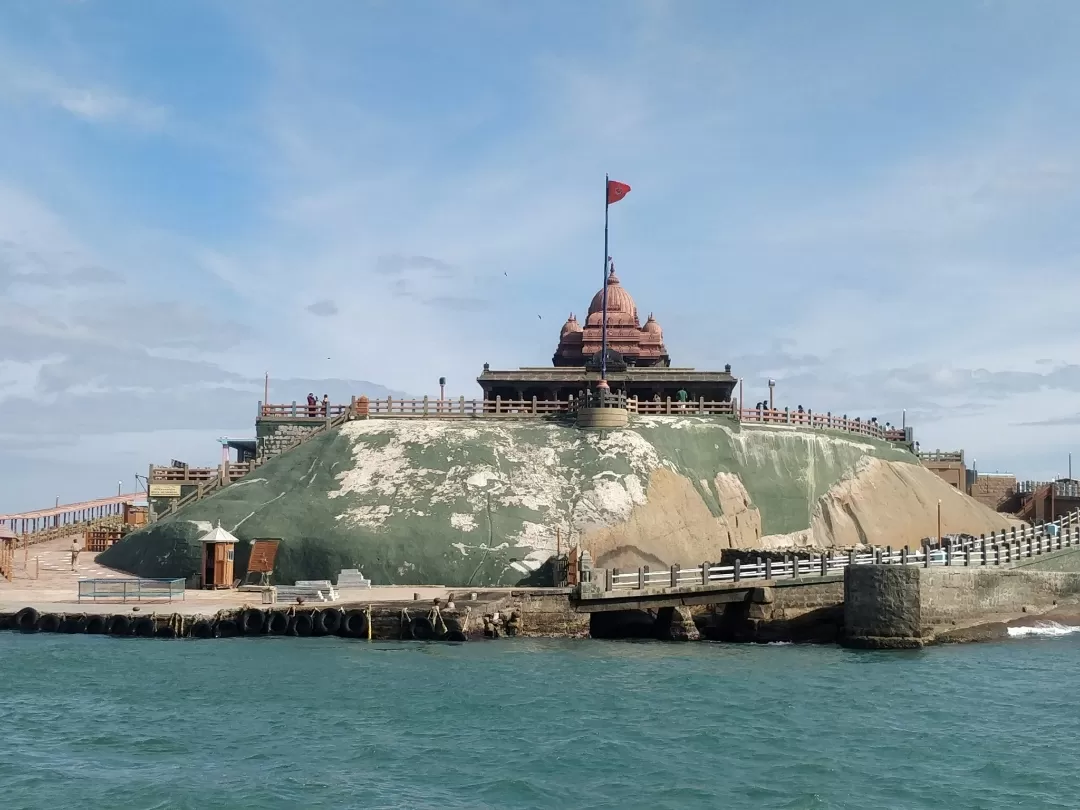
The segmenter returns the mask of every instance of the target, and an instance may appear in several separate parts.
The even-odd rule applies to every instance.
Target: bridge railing
[[[605,570],[604,590],[641,590],[647,588],[678,588],[727,582],[793,579],[839,574],[850,565],[882,564],[930,566],[994,566],[1009,565],[1050,552],[1080,545],[1080,510],[1065,516],[1056,522],[1034,526],[1015,527],[975,538],[948,541],[935,547],[936,540],[926,541],[920,549],[875,548],[869,551],[802,556],[786,555],[783,559],[759,558],[750,564],[737,559],[732,565],[717,565],[707,562],[693,568],[684,569],[677,565],[656,571],[644,565],[635,571]]]

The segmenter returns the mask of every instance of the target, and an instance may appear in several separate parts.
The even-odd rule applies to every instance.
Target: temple
[[[606,281],[607,293],[607,381],[612,391],[643,400],[677,398],[681,390],[692,400],[729,401],[736,382],[729,365],[720,373],[671,366],[661,326],[651,313],[642,326],[634,299],[621,284],[612,265]],[[603,301],[605,292],[603,288],[593,296],[583,326],[572,312],[561,329],[551,367],[525,367],[514,370],[491,370],[487,363],[477,380],[484,392],[485,399],[511,399],[568,400],[596,387],[601,378]]]

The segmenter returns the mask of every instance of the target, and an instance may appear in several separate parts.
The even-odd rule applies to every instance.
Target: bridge
[[[770,588],[841,582],[846,567],[862,565],[892,565],[934,567],[1013,567],[1047,554],[1080,547],[1080,509],[1054,523],[1019,527],[964,540],[931,538],[917,550],[875,547],[863,552],[850,551],[846,554],[786,555],[781,559],[759,558],[748,564],[736,559],[731,565],[719,565],[706,562],[687,570],[676,564],[664,570],[651,570],[647,565],[626,573],[617,569],[593,570],[594,581],[578,586],[575,596],[576,611],[589,613],[745,602],[771,602]]]

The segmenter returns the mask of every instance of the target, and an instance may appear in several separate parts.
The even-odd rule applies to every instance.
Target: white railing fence
[[[637,590],[653,587],[675,588],[729,582],[809,578],[839,574],[850,565],[885,564],[930,566],[998,566],[1015,564],[1021,560],[1080,545],[1080,510],[1051,523],[1019,527],[963,540],[925,541],[921,549],[883,547],[862,552],[850,551],[844,555],[787,555],[781,560],[759,558],[751,564],[737,559],[732,565],[718,565],[707,562],[693,568],[684,569],[675,564],[668,569],[652,570],[646,565],[633,571],[604,569],[604,590]]]

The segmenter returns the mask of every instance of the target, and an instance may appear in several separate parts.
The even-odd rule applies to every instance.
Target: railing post
[[[257,416],[260,417],[264,416],[264,404],[262,401],[258,401],[258,407]]]
[[[949,568],[953,565],[954,547],[954,540],[949,540],[947,545],[946,556],[946,564]]]
[[[707,561],[702,563],[701,572],[701,578],[703,586],[707,586],[709,582],[710,568],[710,563]]]
[[[755,578],[761,578],[763,563],[762,557],[758,556],[755,560]]]
[[[964,555],[965,553],[965,567],[970,567],[971,563],[971,549],[969,545],[965,550]]]
[[[680,568],[678,564],[673,564],[670,568],[670,588],[678,588]]]
[[[531,412],[535,416],[537,413],[537,398],[535,395],[532,397]]]
[[[880,565],[882,560],[882,552],[880,548],[875,546],[873,549],[873,561],[875,565]]]
[[[849,549],[848,556],[848,566],[854,566],[856,563],[856,553],[854,549]]]
[[[771,557],[767,557],[765,561],[765,580],[772,580],[772,561]]]
[[[618,568],[614,568],[610,570],[612,571],[613,589],[618,585],[617,581],[619,577],[619,573],[620,573]]]
[[[794,553],[792,556],[793,566],[793,578],[800,579],[800,557],[798,553]]]
[[[906,544],[901,551],[901,565],[906,567],[909,563],[909,549]]]
[[[297,405],[296,400],[292,401],[291,410],[291,414],[294,419],[297,415]]]
[[[604,569],[604,588],[607,593],[613,590],[613,573],[612,569]]]
[[[666,408],[665,413],[670,416],[671,412],[671,398],[669,395],[666,399]]]
[[[733,582],[739,582],[741,578],[741,561],[738,557],[734,560],[733,567]]]
[[[465,400],[464,396],[459,396],[459,410],[462,416],[465,414]]]
[[[981,564],[983,566],[987,565],[987,541],[983,535],[980,543],[982,559]]]
[[[497,395],[495,404],[496,408],[495,413],[497,414],[501,413],[501,395]]]
[[[892,549],[891,545],[886,545],[886,564],[892,564]]]
[[[423,416],[427,418],[429,411],[429,399],[428,395],[424,395],[423,399],[422,412]]]
[[[638,571],[638,589],[640,590],[644,589],[645,585],[645,569],[639,566]]]
[[[828,575],[828,556],[827,552],[823,552],[820,559],[820,573],[823,577]]]

